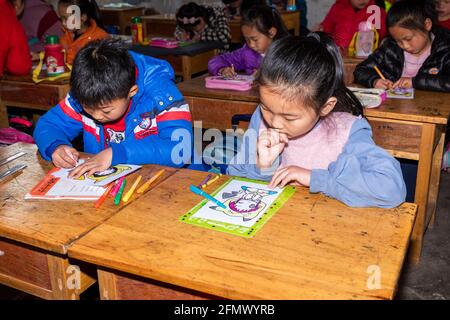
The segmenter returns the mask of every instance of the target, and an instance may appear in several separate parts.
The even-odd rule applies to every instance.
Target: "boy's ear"
[[[333,110],[336,105],[337,101],[337,98],[335,97],[330,97],[326,102],[320,112],[320,116],[323,117],[327,115]]]
[[[128,96],[130,98],[131,98],[138,93],[138,87],[137,85],[133,85],[130,90]]]
[[[426,18],[424,24],[424,26],[425,30],[430,31],[431,31],[432,27],[432,20],[430,18]]]
[[[268,32],[269,32],[270,38],[274,38],[275,37],[277,33],[277,29],[275,27],[271,27]]]

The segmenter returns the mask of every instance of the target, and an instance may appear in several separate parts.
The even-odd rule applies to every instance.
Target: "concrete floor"
[[[405,264],[399,284],[396,299],[405,300],[443,300],[450,299],[450,174],[446,173],[442,173],[435,225],[425,233],[424,247],[420,264],[416,265]],[[36,298],[20,292],[0,285],[0,300],[28,300]],[[85,299],[98,299],[97,293],[98,289],[94,286],[91,291],[81,296]]]

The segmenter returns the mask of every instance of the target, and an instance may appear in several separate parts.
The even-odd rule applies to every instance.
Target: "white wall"
[[[321,23],[325,16],[328,12],[335,0],[307,0],[308,12],[307,18],[308,20],[308,26],[311,30],[313,28],[320,23]]]

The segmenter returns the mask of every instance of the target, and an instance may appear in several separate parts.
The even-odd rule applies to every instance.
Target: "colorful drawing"
[[[403,88],[399,87],[397,88],[391,89],[387,91],[387,98],[391,98],[408,99],[413,99],[414,97],[414,88]]]

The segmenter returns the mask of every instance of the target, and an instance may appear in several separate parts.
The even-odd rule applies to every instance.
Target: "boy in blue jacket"
[[[179,150],[190,150],[192,143],[192,122],[189,108],[173,81],[174,73],[168,62],[130,52],[119,42],[111,40],[101,40],[90,43],[79,52],[74,61],[70,83],[72,88],[66,98],[40,118],[35,129],[34,138],[44,159],[53,161],[55,166],[65,168],[73,168],[69,177],[78,177],[85,173],[90,174],[108,169],[112,165],[121,163],[134,164],[157,164],[181,167],[186,156],[178,152],[173,152],[175,147]],[[96,154],[77,167],[79,154],[70,142],[83,132],[84,152]],[[190,138],[173,141],[172,136]]]

